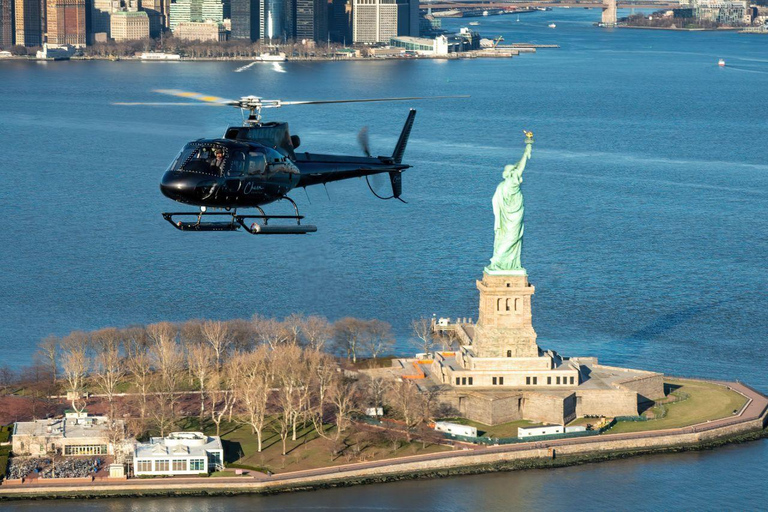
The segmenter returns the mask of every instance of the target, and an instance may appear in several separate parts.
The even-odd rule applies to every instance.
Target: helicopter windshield
[[[196,145],[185,147],[172,166],[172,170],[179,171],[193,172],[220,176],[225,169],[229,161],[227,149],[221,146],[207,145],[200,146]]]

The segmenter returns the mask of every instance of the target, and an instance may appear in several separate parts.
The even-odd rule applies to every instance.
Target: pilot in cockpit
[[[224,151],[220,148],[216,148],[214,151],[215,158],[211,163],[212,168],[219,170],[221,170],[224,164]]]

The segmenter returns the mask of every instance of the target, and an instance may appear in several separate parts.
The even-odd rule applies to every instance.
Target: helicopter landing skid
[[[242,228],[249,233],[255,235],[280,234],[305,234],[318,231],[315,225],[302,225],[301,221],[304,217],[299,214],[295,204],[293,204],[297,215],[267,215],[261,208],[257,207],[262,215],[239,215],[235,212],[177,212],[163,213],[163,218],[176,228],[182,231],[236,231]],[[269,220],[280,219],[293,220],[297,224],[269,224]],[[210,216],[223,216],[228,219],[220,222],[216,221],[204,222],[203,219]],[[173,216],[196,216],[196,221],[182,221],[174,220]],[[253,222],[249,225],[245,219],[255,219],[263,222]]]

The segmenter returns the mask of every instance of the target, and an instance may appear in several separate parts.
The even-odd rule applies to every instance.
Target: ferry
[[[140,56],[140,60],[180,60],[181,58],[180,54],[176,54],[157,52],[143,52]]]
[[[718,62],[718,66],[723,67],[727,66],[725,60],[721,58]]]
[[[262,53],[254,59],[257,61],[264,62],[282,62],[286,61],[286,56],[284,52],[280,52],[276,54],[270,53]]]
[[[555,23],[551,23],[547,26],[550,28],[554,28],[552,29],[556,28],[556,24]]]

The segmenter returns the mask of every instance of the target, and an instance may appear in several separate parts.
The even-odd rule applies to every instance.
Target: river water
[[[599,18],[599,10],[562,10],[480,20],[479,32],[513,41],[558,44],[562,47],[512,59],[306,63],[258,65],[237,74],[238,63],[142,63],[138,62],[0,63],[0,140],[5,153],[0,208],[5,225],[0,232],[0,347],[4,364],[27,365],[38,340],[48,334],[166,320],[286,315],[298,311],[338,318],[348,315],[380,318],[393,324],[404,351],[411,318],[428,315],[477,317],[477,280],[492,251],[491,198],[503,165],[520,158],[524,128],[536,132],[534,155],[525,173],[526,233],[523,261],[536,288],[533,317],[541,345],[569,355],[594,355],[603,362],[685,375],[740,379],[768,392],[765,364],[768,300],[766,275],[768,172],[764,146],[768,136],[768,39],[731,33],[600,30],[590,25]],[[111,101],[163,101],[151,89],[176,88],[234,97],[250,94],[283,100],[469,94],[471,99],[413,103],[419,111],[408,150],[403,203],[374,199],[364,181],[355,180],[293,194],[302,211],[320,230],[311,236],[259,238],[239,233],[180,233],[163,221],[159,212],[180,209],[158,192],[159,177],[186,140],[222,134],[226,125],[239,123],[238,112],[206,107],[117,107]],[[480,510],[594,508],[757,509],[768,495],[762,475],[768,456],[768,443],[760,442],[710,452],[645,458],[584,467],[393,484],[265,498],[117,501],[63,506],[66,510],[107,504],[114,510],[190,510],[307,508]],[[308,151],[360,153],[355,137],[360,127],[369,126],[374,154],[391,153],[409,104],[291,107],[268,113],[272,119],[287,120]],[[462,20],[445,20],[450,29],[463,25]]]

